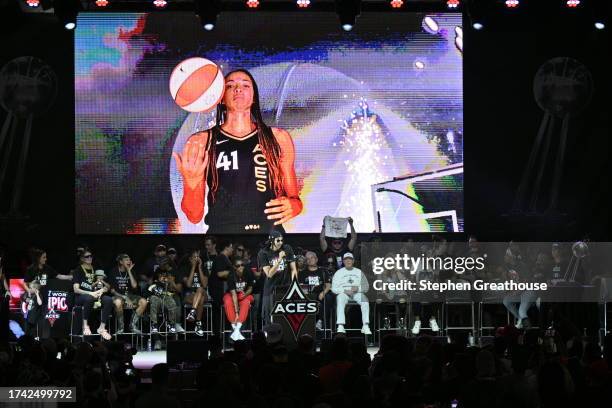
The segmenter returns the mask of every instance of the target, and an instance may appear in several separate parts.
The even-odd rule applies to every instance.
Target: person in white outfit
[[[352,253],[348,252],[343,255],[343,261],[344,267],[336,271],[332,279],[332,292],[337,295],[336,301],[337,305],[337,333],[345,333],[345,306],[351,300],[357,302],[360,306],[362,314],[362,327],[361,332],[367,335],[371,334],[369,326],[369,306],[368,299],[365,293],[369,290],[369,285],[366,277],[360,269],[353,267],[354,259]]]

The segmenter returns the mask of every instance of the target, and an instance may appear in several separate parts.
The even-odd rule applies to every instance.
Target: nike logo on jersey
[[[217,145],[230,141],[227,139],[224,140],[216,141],[216,145]]]

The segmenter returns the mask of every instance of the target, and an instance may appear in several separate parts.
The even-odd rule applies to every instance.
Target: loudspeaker
[[[167,361],[168,365],[176,365],[182,363],[202,363],[208,359],[209,350],[210,348],[208,342],[205,340],[185,340],[171,341],[169,340],[167,344]]]

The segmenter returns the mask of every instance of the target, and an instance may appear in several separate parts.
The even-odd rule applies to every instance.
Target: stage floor
[[[137,352],[137,354],[133,356],[133,364],[135,368],[143,370],[148,370],[152,368],[155,364],[163,363],[167,363],[167,355],[165,350],[160,351],[141,351]],[[378,351],[379,347],[368,347],[367,351],[372,358]]]

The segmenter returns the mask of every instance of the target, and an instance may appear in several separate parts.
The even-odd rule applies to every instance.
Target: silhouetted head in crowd
[[[153,387],[164,387],[167,385],[169,376],[169,370],[168,365],[164,363],[160,363],[153,366],[151,372],[151,376]]]
[[[310,354],[314,353],[315,349],[314,345],[314,341],[313,337],[307,334],[306,334],[299,336],[298,343],[298,350],[302,353],[306,354]]]
[[[333,340],[332,344],[330,356],[332,361],[343,361],[348,360],[349,348],[349,344],[347,338],[344,336],[338,336]]]

